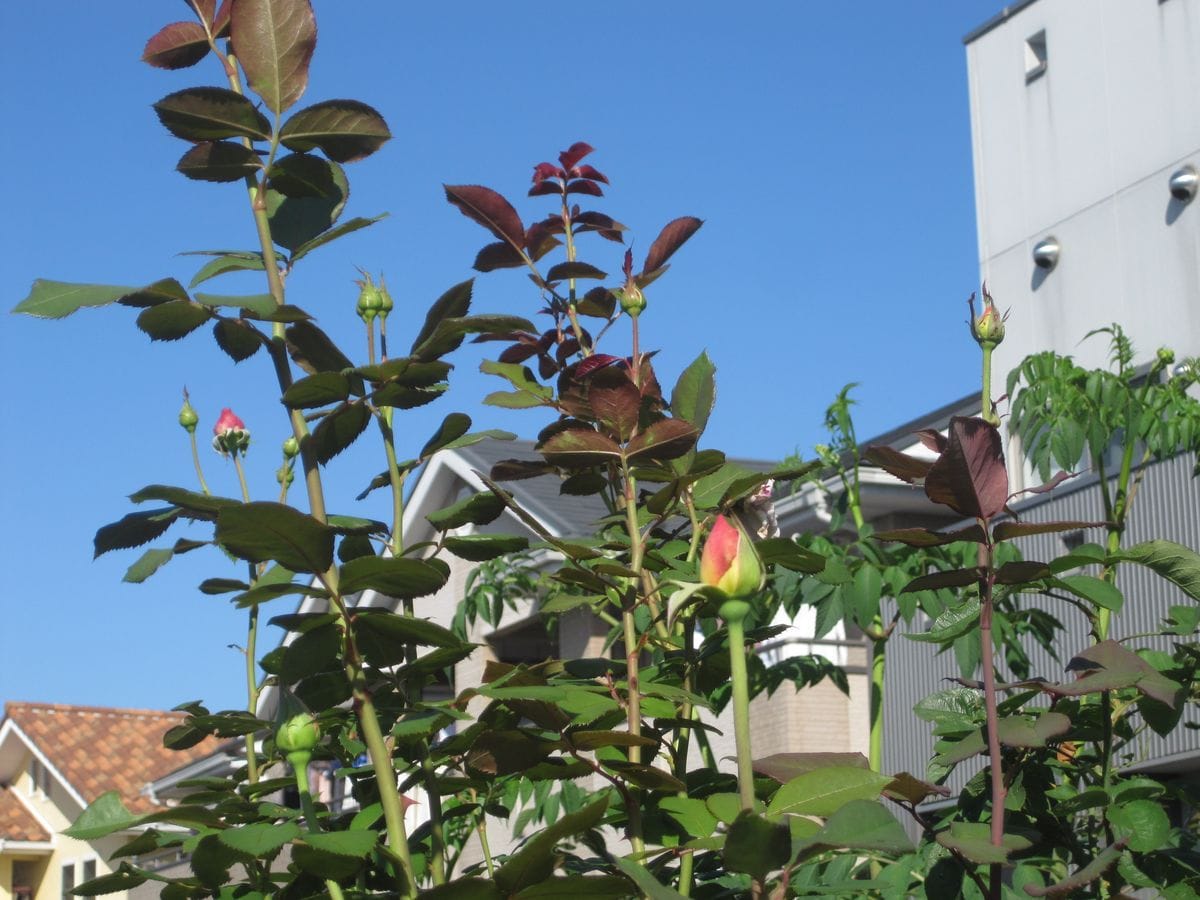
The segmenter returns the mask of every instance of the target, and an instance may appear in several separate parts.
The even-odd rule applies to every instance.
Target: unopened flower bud
[[[635,319],[646,308],[646,300],[641,290],[631,278],[626,284],[623,289],[616,291],[622,310]]]
[[[321,738],[321,731],[316,719],[310,712],[301,712],[290,717],[278,727],[275,738],[277,748],[286,753],[301,752],[314,750]]]
[[[1156,363],[1159,368],[1165,368],[1173,364],[1176,358],[1174,351],[1169,348],[1163,347],[1158,350],[1156,354]]]
[[[982,312],[976,317],[974,313],[974,295],[969,301],[972,313],[971,328],[972,334],[977,342],[981,345],[989,345],[993,348],[1003,341],[1005,335],[1007,314],[1001,314],[995,306],[992,298],[985,285],[983,289],[984,305]]]
[[[282,450],[283,454],[286,459],[294,459],[299,453],[299,444],[295,437],[291,436],[286,439],[282,445]]]
[[[250,443],[250,433],[245,424],[230,408],[224,408],[214,427],[213,449],[225,456],[235,456],[239,453],[244,455]]]
[[[719,515],[704,546],[700,563],[700,580],[704,584],[718,589],[732,600],[746,600],[761,591],[764,576],[762,563],[753,544],[740,526],[723,515]]]
[[[364,278],[355,282],[360,286],[360,292],[357,303],[357,311],[360,317],[367,323],[374,319],[381,309],[383,301],[379,290],[370,274],[363,272]]]
[[[394,307],[394,303],[387,288],[385,279],[381,276],[378,290],[380,301],[379,312],[380,318],[386,318]]]
[[[191,405],[186,390],[184,396],[184,401],[179,413],[178,419],[180,426],[184,428],[189,434],[194,432],[198,423],[199,419],[198,415],[195,410]]]
[[[294,480],[294,473],[293,468],[290,462],[285,462],[276,472],[276,480],[281,486],[290,487]]]

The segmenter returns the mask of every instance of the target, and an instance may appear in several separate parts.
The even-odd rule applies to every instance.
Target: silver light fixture
[[[1038,267],[1048,272],[1054,269],[1059,259],[1061,250],[1059,243],[1055,237],[1049,236],[1038,242],[1033,249],[1033,260]]]
[[[1191,200],[1196,196],[1200,179],[1196,169],[1191,165],[1185,165],[1170,176],[1169,187],[1172,197],[1185,203]]]

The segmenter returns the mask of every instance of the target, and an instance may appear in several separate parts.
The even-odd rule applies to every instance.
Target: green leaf
[[[220,318],[214,326],[213,335],[218,346],[236,363],[243,361],[254,355],[264,343],[265,339],[255,328],[241,321]]]
[[[432,437],[426,443],[418,456],[423,459],[428,458],[447,444],[467,433],[471,424],[470,417],[462,413],[454,412],[446,416]]]
[[[428,514],[425,518],[440,532],[469,524],[484,525],[493,521],[501,515],[505,508],[504,502],[490,491],[484,491],[466,498],[448,507]]]
[[[1031,896],[1066,896],[1075,895],[1076,890],[1101,877],[1119,858],[1125,845],[1125,840],[1116,842],[1102,851],[1088,864],[1063,880],[1048,887],[1035,884],[1024,885],[1024,892]],[[1163,896],[1170,896],[1165,892]]]
[[[332,163],[318,157],[303,153],[296,153],[283,156],[276,160],[267,172],[269,186],[286,197],[328,197],[339,193],[340,189],[335,181]]]
[[[1147,852],[1163,849],[1166,844],[1171,828],[1167,814],[1160,804],[1151,800],[1134,800],[1127,803],[1108,807],[1106,815],[1120,836],[1128,837],[1128,845],[1132,851]]]
[[[230,600],[239,608],[248,608],[284,596],[298,594],[309,596],[326,598],[330,596],[328,591],[320,586],[309,583],[287,581],[275,583],[263,583],[259,582],[255,586],[244,591]]]
[[[296,381],[283,393],[282,400],[283,404],[292,409],[310,409],[342,402],[348,399],[350,391],[349,379],[340,372],[319,372]]]
[[[478,334],[505,333],[515,331],[531,331],[535,327],[527,319],[515,316],[495,315],[478,315],[474,316],[453,317],[442,319],[436,326],[433,332],[424,342],[414,346],[413,355],[424,361],[440,358],[460,346],[466,334]]]
[[[73,896],[96,896],[123,891],[129,891],[144,883],[148,880],[148,876],[132,869],[128,863],[123,863],[116,871],[87,881],[74,888],[72,892]]]
[[[784,823],[772,822],[761,816],[751,812],[742,812],[731,826],[727,834],[724,850],[724,859],[728,870],[749,874],[761,881],[769,873],[784,866],[791,857],[791,839],[788,826]]]
[[[271,124],[249,99],[228,89],[213,87],[197,87],[182,90],[171,94],[154,104],[154,109],[160,121],[174,136],[193,142],[219,140],[232,137],[244,137],[259,141],[269,141],[271,134]]]
[[[1018,835],[1008,834],[1003,835],[1001,847],[990,844],[990,823],[953,822],[949,829],[938,833],[936,837],[937,843],[949,849],[956,850],[969,860],[981,864],[1005,863],[1012,852],[1017,852],[1028,848],[1032,844],[1028,839]]]
[[[314,573],[325,572],[333,563],[334,530],[310,516],[283,504],[260,501],[221,510],[217,520],[216,540],[234,555],[252,562],[275,561],[293,572]]]
[[[659,801],[659,809],[663,811],[681,827],[685,833],[693,837],[705,837],[711,835],[716,827],[717,819],[709,810],[704,800],[687,797],[666,797]]]
[[[383,595],[397,599],[411,599],[435,593],[446,583],[447,573],[441,568],[427,561],[401,557],[360,557],[347,562],[341,567],[340,588],[345,595],[366,590],[374,590]]]
[[[307,321],[299,321],[289,326],[286,331],[289,352],[300,367],[311,374],[326,371],[338,372],[353,368],[353,364],[321,328]]]
[[[671,395],[671,412],[677,418],[690,423],[700,433],[704,431],[715,402],[715,367],[705,350],[680,374]]]
[[[33,283],[29,294],[14,308],[13,312],[44,318],[63,318],[82,308],[105,306],[138,289],[124,286],[71,283],[37,279]]]
[[[386,218],[388,214],[384,213],[373,217],[356,217],[327,230],[313,238],[296,247],[292,253],[291,260],[293,264],[301,259],[314,250],[346,235],[368,227]]]
[[[753,767],[755,772],[765,775],[781,783],[785,783],[801,775],[818,770],[833,767],[849,767],[869,769],[869,762],[863,754],[858,752],[798,752],[794,753],[778,753],[753,761]]]
[[[411,352],[415,355],[418,348],[431,338],[440,323],[446,319],[465,316],[469,310],[474,279],[469,279],[450,288],[433,303],[428,312],[425,320],[413,343]]]
[[[302,829],[294,822],[276,824],[268,822],[257,822],[222,830],[217,837],[221,842],[232,849],[256,858],[272,855],[276,850],[300,836]]]
[[[315,18],[309,0],[238,0],[232,7],[230,24],[233,43],[238,60],[246,74],[248,84],[263,100],[267,107],[277,114],[292,106],[303,93],[307,85],[309,64],[315,48],[317,34]]]
[[[137,326],[153,340],[178,340],[200,327],[212,317],[213,313],[205,307],[187,300],[174,300],[144,309],[138,316],[136,322]]]
[[[321,419],[311,436],[318,464],[325,464],[352,444],[365,430],[370,423],[371,414],[365,403],[345,403]]]
[[[1200,554],[1180,544],[1163,540],[1155,540],[1138,544],[1114,554],[1112,559],[1131,562],[1147,567],[1175,585],[1194,600],[1200,601]]]
[[[427,900],[507,900],[508,895],[503,892],[489,879],[478,877],[468,877],[459,879],[430,889],[422,892],[421,897]]]
[[[151,549],[145,552],[126,572],[123,581],[129,583],[142,583],[173,558],[174,552],[171,548]]]
[[[349,195],[349,183],[342,168],[335,163],[330,163],[333,188],[332,192],[319,196],[289,197],[271,188],[267,189],[267,209],[272,239],[278,245],[292,253],[316,238],[336,223],[344,208]]]
[[[529,545],[528,538],[518,535],[492,534],[476,534],[460,536],[446,536],[443,545],[453,554],[463,559],[476,562],[482,562],[504,555],[528,549]]]
[[[128,514],[120,520],[100,528],[94,537],[94,558],[112,550],[133,548],[144,544],[162,535],[177,517],[179,513],[178,509],[170,507],[137,512]]]
[[[280,308],[276,306],[273,298],[268,294],[227,296],[198,293],[194,297],[196,303],[215,308],[228,308],[242,310],[268,321],[273,321],[273,317]]]
[[[148,500],[158,500],[180,507],[183,515],[193,518],[214,520],[219,512],[224,509],[242,506],[242,501],[230,498],[218,497],[191,491],[176,487],[160,485],[150,485],[129,496],[134,503],[142,503]]]
[[[71,826],[62,832],[68,836],[82,841],[92,841],[131,827],[140,821],[141,817],[136,816],[125,807],[117,791],[108,791],[100,796],[84,810]]]
[[[906,637],[914,641],[932,643],[949,643],[974,629],[980,614],[980,605],[978,597],[972,596],[959,606],[949,608],[936,618],[928,634],[905,633]]]
[[[292,684],[304,678],[324,671],[335,664],[342,645],[342,632],[336,623],[328,623],[298,635],[295,640],[285,646],[279,670],[279,679],[286,684]]]
[[[768,808],[768,815],[776,816],[786,813],[809,815],[829,816],[850,800],[877,798],[891,780],[889,776],[856,767],[833,766],[820,769],[801,775],[785,784],[777,791]]]
[[[308,874],[321,879],[341,880],[353,877],[363,868],[363,860],[355,855],[348,855],[328,852],[309,845],[309,843],[293,843],[292,848],[292,860],[299,869]],[[338,834],[357,834],[362,832],[338,832],[326,835],[309,835],[307,839],[313,837],[321,838],[334,837]]]
[[[352,100],[339,99],[321,102],[298,111],[285,122],[280,132],[281,142],[291,150],[300,151],[319,149],[332,160],[343,163],[359,160],[377,151],[392,136],[385,121],[378,111],[367,104]]]
[[[630,896],[630,882],[625,878],[613,875],[570,875],[558,877],[552,877],[528,887],[516,894],[514,900],[563,900],[563,898],[594,898],[594,900],[623,900]],[[481,893],[472,896],[466,900],[485,899],[492,895]],[[421,897],[431,897],[431,894],[425,893]]]
[[[998,732],[1001,743],[1010,746],[1030,748],[1043,748],[1049,739],[1065,734],[1070,727],[1071,721],[1066,715],[1056,712],[1043,712],[1031,721],[1022,716],[1002,718],[998,723]]]
[[[176,166],[177,171],[191,179],[218,183],[242,181],[263,167],[257,153],[241,144],[225,141],[199,142],[185,153]]]
[[[620,857],[615,857],[612,862],[633,881],[641,893],[650,900],[687,900],[682,895],[672,888],[662,884],[646,869],[634,861]]]
[[[1067,575],[1053,579],[1049,579],[1050,583],[1061,586],[1071,593],[1105,609],[1119,612],[1123,604],[1124,596],[1116,586],[1102,579],[1087,575]]]
[[[368,661],[380,668],[395,665],[405,661],[408,651],[413,644],[452,649],[462,648],[465,644],[448,630],[427,620],[404,616],[382,611],[368,614],[364,610],[356,616],[356,632],[360,650]]]
[[[219,256],[211,260],[203,266],[190,281],[189,287],[193,288],[206,281],[225,273],[235,271],[263,271],[265,267],[260,253],[259,255],[249,258],[242,256]]]
[[[910,852],[914,849],[913,843],[897,819],[878,801],[861,799],[849,801],[834,813],[822,828],[811,840],[811,844],[830,848],[877,851],[898,854]]]
[[[605,797],[578,811],[564,816],[531,838],[523,847],[513,854],[495,871],[494,882],[507,895],[548,879],[554,869],[555,863],[554,848],[561,839],[581,833],[597,826],[603,818],[609,799]]]

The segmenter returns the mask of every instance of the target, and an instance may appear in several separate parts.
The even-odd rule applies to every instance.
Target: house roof
[[[17,796],[15,790],[9,787],[0,787],[0,837],[7,841],[22,842],[48,842],[52,836],[34,817]]]
[[[211,738],[180,752],[163,747],[163,736],[168,729],[183,722],[185,713],[10,701],[5,707],[5,721],[11,721],[31,741],[65,781],[89,804],[109,790],[118,790],[127,808],[134,812],[146,812],[155,809],[153,801],[142,793],[142,788],[154,779],[210,753],[218,743]],[[0,805],[0,822],[5,822],[4,807]]]

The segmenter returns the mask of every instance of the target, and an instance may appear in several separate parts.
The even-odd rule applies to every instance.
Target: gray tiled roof
[[[551,474],[538,477],[504,482],[502,487],[511,492],[521,506],[558,535],[565,537],[579,537],[593,533],[596,522],[608,513],[602,500],[597,495],[581,496],[560,494],[561,479]],[[542,457],[534,450],[535,442],[528,440],[503,441],[488,439],[477,444],[455,450],[472,468],[488,475],[494,464],[502,460],[513,459],[540,461]],[[775,463],[760,460],[730,459],[731,461],[757,471],[770,470]]]

